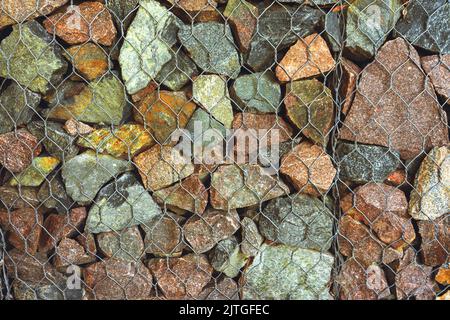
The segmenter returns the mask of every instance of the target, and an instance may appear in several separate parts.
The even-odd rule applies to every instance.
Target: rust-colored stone
[[[427,220],[418,221],[419,230],[422,240],[421,252],[423,256],[425,265],[430,266],[437,266],[448,262],[450,249],[450,215],[447,214],[432,221],[425,221]]]
[[[435,280],[439,283],[446,286],[450,285],[450,269],[448,265],[446,267],[445,265],[441,267],[435,277]]]
[[[342,61],[341,65],[342,69],[342,79],[341,79],[339,91],[342,102],[341,111],[346,115],[348,112],[353,101],[356,91],[356,87],[358,78],[361,72],[361,68],[351,61],[347,59],[342,57]]]
[[[259,11],[257,7],[250,3],[244,0],[229,0],[223,14],[227,18],[231,25],[234,30],[237,42],[242,52],[246,52],[249,50],[250,46],[257,24],[257,19],[259,15]]]
[[[146,233],[144,245],[147,253],[151,253],[159,257],[174,257],[181,256],[181,253],[185,246],[185,243],[183,242],[182,225],[185,219],[169,212],[162,216],[158,216],[154,218],[147,224],[143,224],[141,225]]]
[[[385,181],[385,183],[398,187],[398,186],[402,186],[404,184],[408,183],[406,170],[402,169],[398,169],[389,174]]]
[[[439,95],[448,100],[450,97],[450,54],[440,56],[436,55],[432,56],[426,56],[421,58],[422,67],[431,80],[432,83],[438,95]]]
[[[93,257],[88,255],[82,245],[75,240],[67,238],[64,238],[59,244],[57,248],[55,253],[56,255],[54,264],[57,269],[65,272],[67,267],[74,265],[80,265],[90,263],[96,260]]]
[[[8,276],[26,282],[43,282],[45,283],[56,279],[57,275],[56,269],[51,265],[49,260],[43,253],[37,253],[33,255],[19,251],[16,248],[6,253],[4,260],[6,269]]]
[[[40,154],[42,149],[37,138],[24,129],[21,129],[11,132],[0,135],[0,164],[10,171],[14,173],[22,172],[24,170],[32,163],[32,159]]]
[[[98,78],[107,72],[109,68],[108,57],[104,50],[100,47],[95,44],[91,43],[87,43],[82,45],[70,47],[65,54],[66,57],[78,71],[83,78],[83,79],[91,81]]]

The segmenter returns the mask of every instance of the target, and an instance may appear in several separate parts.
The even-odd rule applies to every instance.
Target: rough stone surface
[[[6,169],[14,173],[18,173],[24,170],[32,163],[32,159],[40,154],[42,149],[37,138],[24,129],[20,129],[13,132],[2,134],[0,136],[0,164]]]
[[[44,254],[38,253],[32,255],[28,253],[21,252],[15,249],[9,251],[5,255],[5,261],[4,259],[6,270],[8,275],[13,275],[14,278],[25,282],[36,283],[34,282],[45,283],[56,280],[58,275],[55,268],[51,264],[48,258]]]
[[[69,135],[74,136],[80,135],[80,136],[89,134],[90,133],[94,131],[95,129],[88,125],[71,118],[65,122],[64,127],[63,127]]]
[[[86,228],[89,232],[94,233],[113,231],[117,232],[126,228],[143,223],[149,222],[155,216],[160,214],[161,210],[151,196],[137,180],[133,173],[125,173],[109,184],[102,188],[96,196],[94,205],[91,207],[86,224]]]
[[[44,21],[44,26],[49,33],[56,35],[69,44],[78,44],[92,41],[104,46],[111,46],[114,42],[117,32],[110,13],[103,3],[87,1],[77,5],[73,5],[68,7],[63,11],[52,15]]]
[[[29,282],[25,282],[18,280],[14,280],[11,285],[15,300],[34,301],[39,300],[49,301],[72,300],[82,300],[82,290],[78,289],[67,289],[67,279],[63,277],[58,277],[57,283],[50,283],[46,281]]]
[[[57,269],[65,272],[68,267],[74,265],[81,265],[93,262],[96,260],[92,257],[88,255],[82,245],[81,245],[75,240],[67,238],[63,238],[56,249],[55,254],[56,255],[55,259],[54,264]]]
[[[214,247],[219,241],[226,239],[233,235],[240,227],[240,220],[237,212],[233,210],[229,212],[212,209],[208,209],[201,216],[197,215],[190,218],[183,227],[184,235],[192,249],[197,253],[203,253],[208,251]]]
[[[132,170],[132,165],[127,161],[114,158],[108,155],[97,154],[92,151],[87,151],[71,159],[64,164],[61,171],[67,194],[76,202],[80,204],[88,204],[93,201],[97,193],[103,185],[105,183],[115,176],[123,172]]]
[[[198,70],[195,64],[189,56],[180,49],[172,49],[176,52],[172,52],[172,56],[171,60],[164,65],[161,70],[155,78],[156,81],[167,87],[171,90],[176,91],[180,90],[186,85],[198,74]]]
[[[211,252],[209,256],[211,264],[214,269],[215,270],[224,274],[228,277],[233,278],[237,277],[240,273],[241,268],[247,263],[248,258],[241,252],[239,244],[236,238],[233,235],[233,237],[220,241],[216,246]]]
[[[425,73],[421,70],[419,57],[416,50],[400,38],[386,42],[376,56],[376,60],[363,70],[355,98],[340,133],[340,138],[361,143],[385,146],[400,152],[402,158],[406,160],[411,159],[435,146],[440,146],[448,144],[448,129],[446,125],[446,116],[436,100],[434,90],[429,82],[425,81]]]
[[[66,192],[63,182],[59,174],[52,174],[46,179],[37,192],[37,196],[39,200],[45,208],[52,209],[56,209],[58,213],[63,214],[67,213],[72,206],[73,202],[69,197]]]
[[[257,255],[260,248],[264,240],[263,236],[259,233],[258,227],[254,220],[248,217],[244,217],[241,221],[241,235],[242,239],[241,244],[241,249],[242,253],[249,257],[252,257]]]
[[[237,283],[232,279],[225,276],[222,280],[216,281],[213,285],[209,285],[204,289],[200,295],[199,300],[239,300],[239,291]]]
[[[101,233],[97,235],[97,240],[99,249],[106,257],[119,259],[131,262],[139,262],[144,252],[144,243],[137,225],[129,228],[119,231]]]
[[[40,204],[40,200],[37,195],[37,190],[34,188],[29,188],[25,187],[21,188],[17,188],[8,186],[2,186],[0,189],[0,203],[1,207],[5,207],[7,209],[15,209],[26,208],[31,207],[38,208]]]
[[[422,238],[421,254],[423,255],[424,264],[428,266],[437,266],[448,262],[450,249],[450,216],[446,215],[432,221],[418,221],[419,232]]]
[[[146,252],[162,257],[175,257],[180,255],[185,246],[183,242],[182,227],[181,227],[185,219],[172,213],[168,212],[161,216],[156,216],[148,223],[143,224],[142,226],[146,234],[144,242]]]
[[[244,0],[229,0],[223,13],[224,16],[227,17],[232,27],[237,40],[237,42],[241,51],[244,52],[248,51],[257,23],[257,19],[259,15],[258,8],[249,2]]]
[[[307,142],[303,142],[294,148],[282,158],[281,163],[280,172],[287,177],[298,191],[315,196],[327,193],[333,182],[336,174],[336,170],[334,167],[330,157],[326,152],[319,147]]]
[[[442,266],[438,271],[438,272],[435,277],[436,282],[440,283],[440,284],[448,286],[449,284],[450,286],[450,270],[447,263],[447,265]]]
[[[36,187],[40,186],[44,181],[49,174],[58,166],[60,162],[57,158],[44,156],[43,156],[33,158],[31,165],[24,170],[24,171],[12,178],[9,182],[10,186]]]
[[[263,210],[262,214],[259,220],[259,228],[263,236],[269,240],[287,245],[325,252],[330,248],[333,238],[333,215],[323,202],[318,199],[302,194],[297,194],[292,196],[278,198],[271,200]]]
[[[262,299],[267,299],[284,300],[288,299],[299,300],[329,300],[331,297],[328,291],[328,284],[334,262],[334,258],[331,254],[305,249],[289,247],[284,245],[272,246],[264,244],[253,261],[245,270],[240,280],[241,286],[241,298],[245,300]]]
[[[450,98],[450,54],[440,56],[436,55],[432,56],[426,56],[421,58],[422,67],[431,80],[435,89],[437,94],[441,96],[448,101]]]
[[[424,160],[423,160],[417,173],[414,188],[411,192],[411,197],[409,205],[409,213],[414,219],[421,220],[433,220],[449,213],[450,211],[450,148],[445,147],[435,148],[431,150]]]
[[[108,57],[105,51],[100,47],[92,43],[87,43],[85,44],[71,47],[66,50],[65,55],[69,62],[71,62],[73,66],[78,72],[75,74],[82,76],[85,80],[91,81],[98,78],[103,75],[107,72],[109,68],[109,64]]]
[[[353,102],[354,97],[356,92],[357,84],[358,79],[361,72],[361,68],[351,61],[342,57],[341,65],[340,66],[342,70],[342,77],[339,90],[340,97],[342,100],[341,110],[346,116]]]

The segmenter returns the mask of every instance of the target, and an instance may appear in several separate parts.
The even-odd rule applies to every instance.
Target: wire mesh
[[[245,0],[129,0],[79,1],[69,0],[24,1],[2,0],[0,12],[0,299],[196,299],[343,299],[449,299],[449,258],[450,238],[449,201],[450,167],[448,121],[449,103],[449,1],[401,0],[287,0],[267,1]]]

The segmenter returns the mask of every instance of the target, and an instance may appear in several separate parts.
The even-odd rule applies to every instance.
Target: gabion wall
[[[450,243],[450,161],[448,123],[450,87],[449,23],[450,3],[446,0],[274,0],[119,0],[103,1],[33,0],[1,0],[0,21],[0,299],[431,299],[448,300],[450,279],[449,255]]]

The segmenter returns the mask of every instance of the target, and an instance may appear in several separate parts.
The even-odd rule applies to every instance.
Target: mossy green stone
[[[9,185],[13,186],[30,187],[37,187],[41,185],[49,174],[58,166],[60,162],[57,158],[51,157],[37,157],[33,159],[33,160],[31,165],[21,173],[15,177],[10,180]]]

